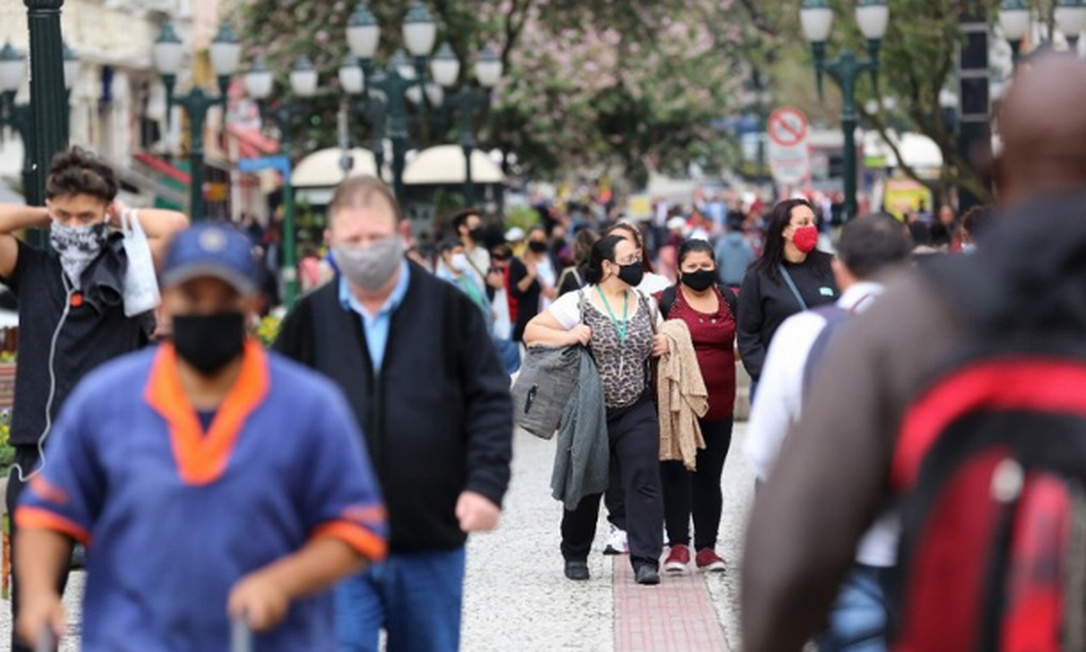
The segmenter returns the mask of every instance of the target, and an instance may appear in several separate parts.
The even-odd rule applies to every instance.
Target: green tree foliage
[[[915,131],[930,137],[938,146],[943,156],[944,168],[936,190],[944,191],[949,185],[964,185],[983,197],[988,195],[974,162],[965,160],[958,151],[954,126],[940,108],[940,95],[945,91],[957,94],[957,61],[964,36],[959,27],[959,17],[974,4],[985,8],[990,23],[995,21],[1000,0],[888,0],[891,16],[888,31],[881,44],[879,82],[877,91],[870,80],[862,80],[858,86],[859,107],[878,106],[876,111],[862,111],[864,124],[886,135],[891,129]],[[825,102],[819,103],[813,92],[813,59],[803,36],[798,19],[800,1],[775,7],[781,14],[765,23],[781,27],[759,31],[756,36],[763,44],[761,50],[773,53],[767,63],[772,66],[778,94],[817,118],[837,125],[840,102],[836,86],[827,79],[825,85]],[[856,0],[830,0],[836,15],[834,28],[827,54],[833,57],[843,45],[857,52],[866,52],[866,45],[854,18]],[[757,11],[770,12],[769,3],[758,3]],[[917,177],[915,171],[906,168],[906,174]]]
[[[720,135],[710,130],[710,121],[730,113],[739,84],[739,70],[732,55],[742,30],[724,17],[734,11],[731,0],[434,0],[427,4],[439,22],[439,43],[448,39],[462,62],[462,80],[471,76],[470,56],[487,44],[499,52],[507,72],[495,92],[491,113],[478,119],[480,145],[514,152],[524,170],[550,176],[571,169],[617,165],[636,178],[645,179],[648,169],[679,170],[692,160],[718,163],[727,151]],[[333,115],[337,104],[336,71],[346,52],[345,25],[356,4],[340,0],[280,0],[239,3],[233,16],[249,55],[263,55],[270,68],[277,71],[280,93],[288,89],[287,72],[299,54],[310,56],[330,91],[314,100],[308,130],[299,130],[297,145],[307,150],[335,143]],[[401,46],[399,28],[409,2],[370,4],[383,28],[379,58],[386,61]],[[450,120],[446,132],[433,134],[432,140],[452,141],[458,120]]]

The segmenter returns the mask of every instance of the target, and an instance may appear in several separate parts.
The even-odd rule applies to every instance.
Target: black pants
[[[604,496],[604,501],[607,512],[608,521],[615,527],[623,531],[627,530],[626,519],[626,509],[624,491],[621,476],[621,466],[614,448],[612,448],[609,480],[608,487]]]
[[[26,484],[20,480],[19,470],[22,469],[24,479],[37,469],[40,459],[37,446],[16,446],[14,461],[19,469],[12,468],[9,477],[5,499],[11,526],[11,554],[9,558],[11,562],[11,599],[12,621],[13,625],[18,615],[18,578],[14,572],[15,562],[15,539],[17,535],[14,519],[14,514],[22,492]],[[32,648],[16,637],[14,625],[12,635],[12,652],[33,652]],[[68,568],[66,567],[59,578],[58,591],[62,596],[68,578]]]
[[[697,451],[695,472],[688,471],[681,461],[661,462],[661,471],[664,493],[666,527],[670,545],[690,545],[689,525],[692,514],[695,528],[695,550],[712,549],[716,546],[722,512],[722,500],[721,477],[731,442],[733,426],[733,418],[712,421],[699,421],[707,448]]]
[[[618,472],[625,499],[627,518],[627,529],[631,560],[634,568],[644,565],[658,566],[662,545],[663,502],[659,464],[659,429],[655,405],[651,400],[644,400],[626,410],[608,415],[608,433],[613,459],[619,462]],[[564,512],[561,526],[562,538],[561,550],[565,560],[586,560],[595,536],[601,494],[584,497],[574,510]],[[617,474],[612,468],[612,477]]]

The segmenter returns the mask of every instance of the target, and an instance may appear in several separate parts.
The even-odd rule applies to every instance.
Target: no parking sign
[[[771,115],[767,124],[768,140],[768,156],[771,172],[775,180],[780,184],[795,185],[805,182],[809,177],[811,169],[811,159],[807,140],[808,132],[808,120],[802,112],[793,108],[783,108],[777,110]]]

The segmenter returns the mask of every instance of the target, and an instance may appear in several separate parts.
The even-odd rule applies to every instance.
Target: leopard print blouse
[[[607,314],[586,298],[583,302],[582,320],[592,331],[589,347],[600,373],[606,408],[623,408],[634,404],[643,394],[647,387],[646,361],[651,355],[654,337],[654,330],[650,315],[636,293],[630,293],[631,309],[637,308],[631,318],[625,343],[621,341],[618,329]]]

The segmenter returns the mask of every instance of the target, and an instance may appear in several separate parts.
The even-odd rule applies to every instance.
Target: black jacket
[[[121,355],[137,350],[148,342],[144,318],[125,316],[123,302],[123,281],[127,263],[120,232],[111,235],[107,245],[82,275],[80,302],[71,307],[59,258],[55,252],[18,241],[18,257],[12,274],[3,280],[19,299],[20,330],[15,400],[9,442],[15,446],[37,447],[47,429],[47,418],[54,423],[71,392],[84,377],[99,366]]]
[[[803,310],[784,279],[770,277],[756,264],[749,269],[744,278],[739,296],[739,309],[737,317],[737,343],[744,366],[754,381],[759,379],[769,346],[778,328],[786,319]],[[783,263],[809,308],[834,302],[839,294],[830,264],[830,255],[817,251],[809,255],[804,262],[798,265]]]
[[[466,541],[454,512],[461,491],[476,491],[500,506],[509,482],[512,451],[512,410],[508,378],[499,361],[479,310],[464,294],[412,264],[410,282],[402,304],[394,311],[381,370],[375,376],[360,316],[344,308],[339,300],[339,278],[305,297],[283,323],[275,349],[330,377],[344,390],[362,428],[373,465],[381,481],[390,521],[390,548],[395,552],[456,549]]]
[[[526,291],[522,292],[518,287],[519,283],[528,275],[528,268],[520,258],[513,258],[510,263],[509,272],[509,294],[518,301],[517,318],[514,327],[513,340],[519,342],[523,341],[523,334],[527,325],[539,312],[540,299],[542,291],[542,286],[538,277],[531,283]]]

